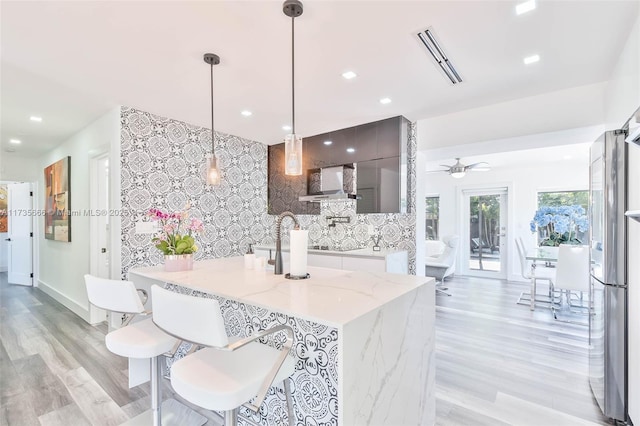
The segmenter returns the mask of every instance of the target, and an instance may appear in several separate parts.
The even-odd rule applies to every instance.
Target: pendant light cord
[[[215,141],[214,120],[214,105],[213,101],[214,97],[213,86],[213,62],[211,65],[211,126],[212,148],[212,157],[216,158],[215,157]]]
[[[292,72],[292,134],[294,135],[296,134],[295,125],[295,65],[294,67],[295,61],[295,34],[294,29],[295,15],[291,17],[292,27],[291,25],[292,31],[292,44],[291,42],[292,50],[292,66],[291,64]]]

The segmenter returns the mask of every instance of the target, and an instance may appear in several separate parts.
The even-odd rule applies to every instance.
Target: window
[[[546,192],[538,192],[538,207],[545,206],[562,206],[581,205],[587,212],[588,208],[589,194],[585,189],[580,191],[568,191]]]
[[[432,196],[430,197],[426,197],[426,234],[425,236],[427,240],[439,240],[439,196]]]

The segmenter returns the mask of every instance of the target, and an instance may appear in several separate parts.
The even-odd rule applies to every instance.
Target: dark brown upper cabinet
[[[401,200],[406,198],[406,176],[401,175],[402,163],[406,164],[407,134],[408,120],[400,115],[392,118],[303,138],[303,168],[304,172],[302,176],[285,176],[283,166],[284,144],[269,146],[268,165],[268,214],[277,214],[288,211],[298,214],[320,214],[319,203],[299,201],[297,197],[309,194],[308,181],[309,171],[325,167],[349,164],[355,164],[356,174],[356,192],[362,189],[365,201],[357,201],[357,213],[400,213],[406,204]],[[362,171],[362,185],[358,185],[357,169],[359,164]],[[354,152],[348,152],[351,147]]]

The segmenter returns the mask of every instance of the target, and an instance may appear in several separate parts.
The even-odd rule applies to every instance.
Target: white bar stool
[[[288,409],[288,420],[290,425],[294,424],[292,400],[288,378],[295,372],[296,359],[288,354],[293,344],[293,331],[290,326],[280,325],[231,343],[226,332],[218,301],[214,299],[189,296],[170,291],[154,285],[151,290],[154,305],[153,320],[158,327],[177,338],[193,343],[192,350],[183,358],[173,363],[171,370],[171,383],[176,393],[189,402],[209,410],[225,411],[225,426],[235,426],[237,421],[237,409],[242,405],[257,413],[270,387],[275,384],[283,381]],[[287,339],[280,350],[255,342],[260,338],[278,332],[287,332]],[[206,348],[196,351],[200,345]]]
[[[122,281],[99,278],[89,275],[84,275],[89,302],[99,308],[114,312],[123,313],[128,316],[122,327],[109,333],[105,337],[106,347],[114,354],[129,358],[151,359],[151,409],[130,420],[126,424],[140,424],[149,425],[152,421],[155,426],[180,422],[174,413],[163,413],[161,408],[162,400],[161,396],[160,379],[162,375],[162,367],[159,361],[164,354],[176,349],[179,341],[156,327],[150,318],[134,322],[130,321],[137,315],[150,315],[151,311],[145,311],[143,304],[138,295],[139,291],[146,297],[146,292],[142,290],[137,290],[132,281]],[[191,410],[174,400],[169,400],[164,402],[175,411],[190,412]],[[203,425],[207,420],[193,411],[189,416],[191,424]]]

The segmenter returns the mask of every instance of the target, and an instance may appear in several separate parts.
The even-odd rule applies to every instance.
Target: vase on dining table
[[[164,270],[168,272],[185,271],[193,269],[193,254],[183,254],[181,255],[164,255]]]
[[[558,246],[540,246],[539,249],[541,254],[543,254],[551,258],[557,259],[559,248]]]

